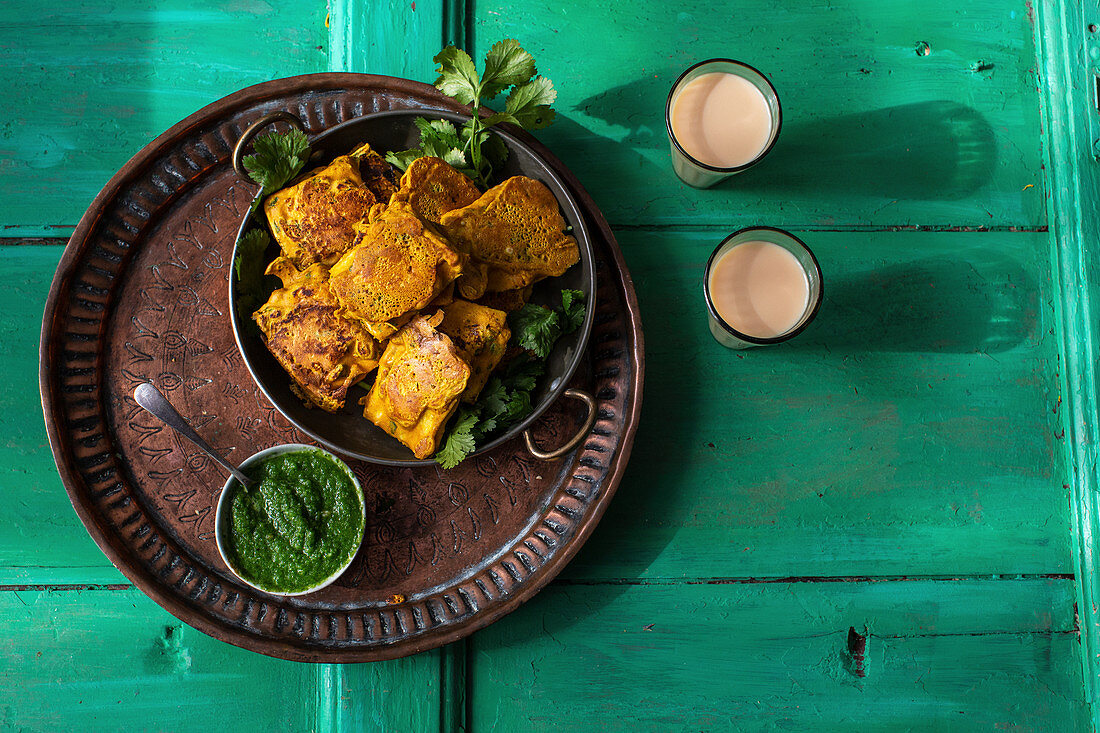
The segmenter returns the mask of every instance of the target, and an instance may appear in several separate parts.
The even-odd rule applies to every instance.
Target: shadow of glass
[[[651,129],[659,132],[663,139],[665,135],[664,103],[679,70],[669,75],[648,76],[607,89],[599,94],[583,99],[573,106],[573,110],[587,116],[597,118],[611,125],[625,129],[633,136],[643,129]]]
[[[753,186],[763,192],[791,194],[828,184],[838,195],[849,194],[875,195],[893,199],[943,200],[963,198],[988,182],[998,157],[993,130],[984,117],[969,107],[951,101],[932,101],[884,108],[867,112],[806,121],[786,120],[777,145],[757,169],[762,174],[753,178]],[[728,181],[722,185],[737,185]]]
[[[864,351],[964,353],[991,353],[1008,351],[1035,334],[1038,327],[1039,309],[1036,282],[1018,263],[1003,258],[991,261],[985,252],[980,272],[968,261],[946,258],[926,259],[843,276],[830,283],[826,275],[825,300],[814,324],[803,334],[787,343],[790,348],[805,350],[823,348],[832,350],[849,348]]]
[[[798,115],[788,110],[776,147],[754,171],[750,185],[760,192],[793,195],[829,186],[839,194],[873,195],[886,198],[929,200],[960,199],[974,192],[988,182],[998,158],[994,131],[983,116],[971,108],[953,101],[933,100],[832,117]],[[667,145],[663,112],[672,77],[642,77],[577,102],[573,110],[625,131],[624,141],[631,147],[644,146],[663,150]],[[745,186],[750,179],[736,175],[717,187]]]

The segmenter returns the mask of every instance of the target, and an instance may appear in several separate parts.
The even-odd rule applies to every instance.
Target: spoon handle
[[[199,436],[191,426],[172,406],[166,399],[152,384],[144,383],[135,388],[134,397],[139,405],[173,429],[188,439],[223,467],[244,486],[250,485],[252,481],[215,451]]]

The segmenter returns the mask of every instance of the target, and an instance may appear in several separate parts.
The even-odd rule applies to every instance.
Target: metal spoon
[[[192,442],[201,450],[223,467],[246,488],[254,482],[211,448],[194,430],[190,425],[172,406],[166,399],[152,384],[144,383],[136,388],[134,394],[135,401],[143,408]]]

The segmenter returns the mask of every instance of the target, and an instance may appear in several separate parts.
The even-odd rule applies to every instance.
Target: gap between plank
[[[781,584],[800,583],[849,583],[906,582],[997,581],[1060,580],[1075,580],[1073,573],[1043,573],[1039,574],[994,575],[893,575],[871,576],[803,576],[763,577],[664,578],[625,578],[579,579],[556,579],[552,585],[575,586],[619,585],[632,586],[660,585],[664,586],[689,585]]]
[[[1002,225],[988,226],[916,225],[874,225],[820,226],[800,224],[784,226],[786,230],[796,233],[803,232],[844,232],[867,233],[883,232],[968,233],[1049,233],[1049,226],[1028,226]],[[728,232],[729,228],[718,224],[695,224],[687,223],[665,224],[619,224],[612,223],[611,228],[615,231],[644,232],[658,232],[676,230]],[[23,246],[35,246],[64,245],[69,239],[62,237],[22,237],[14,235],[7,235],[0,232],[0,245]]]
[[[813,583],[934,582],[989,581],[1074,580],[1074,573],[1044,573],[1040,574],[996,575],[896,575],[874,576],[809,576],[753,577],[671,578],[647,578],[555,579],[550,585],[569,586],[647,586],[770,584]],[[136,589],[133,584],[9,584],[0,586],[0,592],[27,591],[114,591]]]
[[[811,224],[789,224],[782,227],[788,231],[793,232],[919,232],[1013,233],[1049,233],[1048,225],[1029,226],[1007,225],[978,226],[964,225],[929,225],[895,224],[868,225],[858,224],[843,226],[819,226]],[[618,224],[611,222],[611,228],[615,231],[638,231],[643,232],[677,230],[709,231],[728,232],[732,227],[716,224],[699,224],[685,223],[663,224]]]

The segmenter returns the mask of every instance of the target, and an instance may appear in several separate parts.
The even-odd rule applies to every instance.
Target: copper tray
[[[389,467],[351,462],[369,497],[367,535],[357,559],[336,584],[309,596],[283,599],[256,592],[237,581],[220,560],[212,535],[216,493],[225,480],[218,467],[138,408],[131,395],[137,384],[151,380],[215,447],[239,462],[261,448],[288,442],[307,442],[264,398],[245,369],[231,333],[226,292],[235,233],[255,191],[232,172],[231,147],[248,124],[274,109],[294,112],[313,134],[355,116],[386,109],[415,108],[460,109],[430,86],[389,77],[337,73],[300,76],[252,86],[208,106],[174,126],[143,149],[112,178],[80,221],[58,266],[46,307],[40,353],[40,387],[51,448],[73,506],[100,548],[134,584],[178,618],[211,636],[265,654],[300,661],[349,662],[378,660],[408,655],[462,638],[516,608],[555,576],[590,535],[617,487],[630,452],[640,408],[644,349],[634,289],[614,237],[593,201],[558,159],[527,134],[519,133],[563,178],[587,216],[596,253],[597,309],[586,362],[573,380],[598,398],[598,419],[579,449],[557,461],[535,461],[515,439],[454,469]],[[534,427],[536,440],[550,446],[576,432],[584,419],[571,400],[559,400]]]

